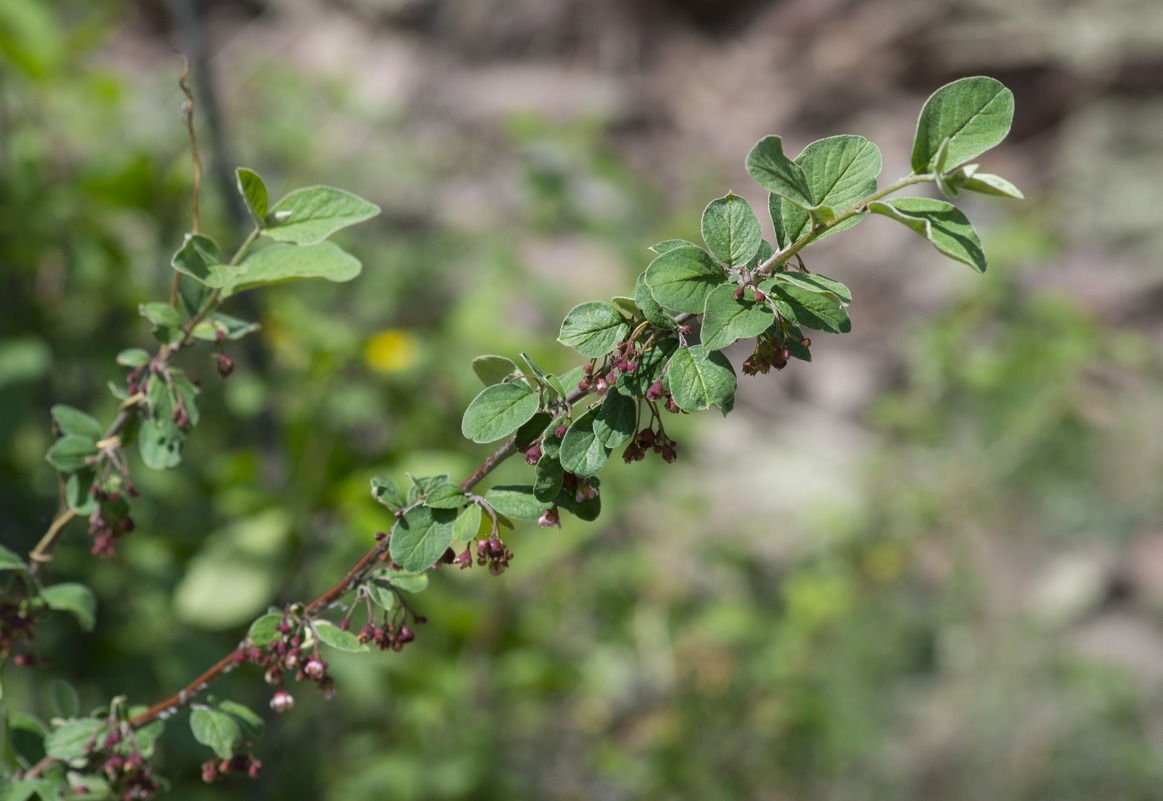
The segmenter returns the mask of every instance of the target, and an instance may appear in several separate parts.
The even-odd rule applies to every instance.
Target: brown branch
[[[183,53],[184,70],[179,79],[179,85],[186,97],[181,107],[181,113],[187,129],[194,170],[194,177],[192,193],[192,220],[191,233],[198,234],[200,227],[199,198],[203,172],[194,127],[194,117],[195,99],[187,81],[191,71],[189,59]],[[175,271],[169,304],[176,308],[180,284],[180,273]]]

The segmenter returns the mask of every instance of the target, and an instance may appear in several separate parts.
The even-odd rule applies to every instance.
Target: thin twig
[[[179,85],[186,97],[181,106],[181,114],[187,129],[194,172],[192,195],[192,215],[191,234],[198,234],[200,229],[199,197],[203,171],[194,128],[194,119],[195,99],[187,81],[191,70],[189,59],[182,53],[184,70],[179,79]],[[180,284],[181,274],[175,271],[170,298],[170,305],[176,308]]]

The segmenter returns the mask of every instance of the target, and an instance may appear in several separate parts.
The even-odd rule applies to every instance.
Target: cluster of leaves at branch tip
[[[668,415],[733,409],[738,374],[726,350],[743,341],[751,351],[740,367],[747,376],[782,369],[793,359],[811,361],[811,341],[803,331],[850,332],[852,294],[840,281],[809,270],[802,254],[815,242],[879,214],[921,235],[943,255],[982,272],[987,262],[976,230],[950,201],[964,191],[1017,199],[1022,195],[1012,184],[970,162],[1005,138],[1013,116],[1013,95],[995,79],[971,76],[944,86],[927,99],[919,118],[907,176],[880,188],[881,151],[860,135],[833,136],[812,143],[789,159],[778,136],[763,137],[746,156],[747,172],[766,191],[774,241],[765,241],[759,219],[747,201],[731,192],[708,203],[701,217],[702,245],[679,239],[660,241],[629,295],[582,303],[567,312],[557,339],[587,360],[565,374],[546,373],[524,352],[517,361],[498,355],[480,356],[471,365],[485,386],[463,413],[462,434],[475,444],[504,442],[473,476],[458,484],[447,476],[411,477],[405,489],[386,477],[372,480],[372,496],[391,511],[393,524],[346,578],[310,605],[272,609],[253,623],[231,664],[255,663],[273,689],[271,709],[284,713],[295,705],[289,682],[313,681],[328,698],[335,690],[322,651],[401,650],[422,620],[406,598],[426,588],[430,569],[478,564],[499,575],[514,557],[500,534],[519,520],[560,527],[563,512],[591,521],[601,514],[601,471],[617,448],[627,464],[655,454],[670,464],[680,451],[664,427]],[[259,327],[220,310],[225,300],[242,291],[300,279],[351,280],[362,270],[359,261],[327,240],[333,233],[378,214],[377,207],[348,192],[323,186],[296,190],[271,204],[266,185],[254,171],[238,169],[237,182],[255,227],[230,259],[208,235],[190,233],[172,259],[176,288],[170,303],[145,303],[140,310],[159,342],[155,351],[130,347],[117,357],[127,374],[124,384],[110,386],[122,409],[109,426],[68,405],[51,409],[57,437],[45,457],[61,477],[65,505],[46,538],[50,554],[57,529],[74,516],[87,517],[95,554],[112,555],[118,539],[133,530],[131,502],[136,493],[127,449],[135,444],[145,467],[165,470],[181,463],[183,445],[199,423],[198,388],[172,359],[198,341],[208,342],[224,378],[235,368],[224,348]],[[82,797],[151,797],[163,788],[148,763],[169,708],[132,709],[117,701],[88,718],[64,702],[51,726],[28,724],[46,755],[74,772],[33,773],[7,785],[19,797],[53,797],[66,788]],[[28,561],[0,546],[0,572],[8,573],[0,603],[0,656],[28,666],[40,663],[32,623],[52,611],[68,612],[88,631],[97,614],[92,592],[82,584],[44,584],[36,571],[44,556],[39,547]],[[261,733],[261,717],[232,701],[197,702],[189,721],[195,738],[215,753],[202,769],[207,782],[231,773],[257,774],[259,765],[249,748]],[[529,483],[474,489],[497,462],[519,452],[534,472]],[[946,199],[889,196],[928,182]],[[343,618],[333,624],[319,615],[350,594]],[[350,631],[355,610],[366,611],[363,628]]]
[[[811,361],[811,342],[803,330],[850,333],[852,294],[841,281],[808,270],[801,252],[817,240],[857,225],[871,212],[899,222],[927,239],[942,254],[982,272],[987,264],[977,233],[962,213],[946,200],[919,197],[885,198],[909,186],[930,182],[951,199],[964,190],[1020,199],[1021,193],[1003,178],[979,172],[969,161],[1000,142],[1009,130],[1013,111],[1013,94],[993,78],[970,77],[942,87],[929,98],[920,114],[911,160],[913,173],[882,189],[877,187],[883,159],[877,146],[858,135],[832,136],[809,144],[795,159],[785,156],[780,136],[761,138],[746,158],[748,172],[769,194],[768,208],[776,241],[764,241],[760,220],[745,199],[731,193],[710,202],[701,216],[702,246],[685,240],[666,240],[651,247],[656,256],[637,280],[633,295],[583,303],[567,312],[558,340],[589,359],[579,382],[576,371],[559,376],[546,374],[523,355],[526,368],[499,355],[482,356],[472,365],[486,385],[465,411],[461,432],[474,443],[490,443],[510,436],[536,470],[531,484],[507,490],[528,498],[527,517],[536,513],[539,502],[555,525],[569,497],[557,477],[593,481],[615,448],[630,442],[624,460],[637,462],[649,444],[671,462],[677,453],[663,426],[663,411],[693,413],[714,407],[724,414],[732,410],[738,375],[724,350],[742,340],[754,341],[741,371],[751,375],[785,367],[792,358]],[[392,557],[418,571],[444,546],[454,546],[455,513],[446,507],[425,513],[410,509],[393,533]]]

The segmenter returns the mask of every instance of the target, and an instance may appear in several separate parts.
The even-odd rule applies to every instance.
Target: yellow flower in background
[[[373,370],[386,373],[402,371],[412,366],[417,360],[419,353],[419,344],[417,339],[411,332],[401,329],[386,329],[371,337],[365,348],[365,361]]]

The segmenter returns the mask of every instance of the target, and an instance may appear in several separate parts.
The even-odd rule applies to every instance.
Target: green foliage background
[[[499,581],[479,570],[442,572],[417,602],[430,621],[405,653],[335,659],[339,696],[328,704],[301,688],[295,712],[272,722],[258,753],[268,766],[258,783],[203,787],[196,776],[206,753],[175,721],[160,765],[181,798],[263,797],[465,799],[575,798],[1156,799],[1161,781],[1163,572],[1149,572],[1161,510],[1158,315],[1136,303],[1152,286],[1135,250],[1149,231],[1082,250],[1062,212],[1078,202],[1070,163],[1036,174],[1026,205],[1006,207],[983,232],[992,266],[910,295],[923,273],[956,269],[896,230],[886,251],[921,266],[869,264],[847,249],[829,251],[855,267],[823,270],[854,282],[853,337],[820,337],[815,361],[753,383],[733,418],[679,427],[680,464],[619,466],[602,482],[606,513],[597,524],[516,533],[514,567]],[[368,102],[368,84],[261,42],[263,18],[244,27],[227,15],[217,24],[257,52],[244,76],[216,73],[235,159],[261,172],[276,193],[317,182],[352,188],[387,212],[341,238],[366,266],[356,285],[277,287],[232,310],[262,320],[261,343],[238,352],[238,374],[221,383],[210,358],[185,364],[203,383],[203,419],[179,471],[139,472],[138,529],[115,562],[93,561],[77,524],[52,569],[94,585],[101,596],[97,631],[86,637],[66,618],[43,628],[43,650],[92,707],[121,692],[144,704],[171,693],[224,653],[268,603],[310,597],[336,578],[388,522],[366,491],[373,474],[466,474],[487,451],[460,437],[460,414],[480,387],[468,364],[475,354],[528,352],[550,371],[572,367],[569,351],[553,343],[561,316],[577,302],[629,291],[655,240],[696,236],[700,208],[740,176],[745,144],[727,168],[711,153],[666,173],[627,144],[628,132],[588,107],[564,118],[512,109],[462,131],[436,125],[413,106]],[[111,418],[115,352],[149,340],[136,306],[168,295],[170,256],[188,227],[191,168],[177,113],[179,62],[128,4],[9,0],[0,13],[0,539],[18,552],[34,545],[55,511],[47,407],[62,401]],[[47,709],[44,675],[6,668],[4,704]],[[231,249],[242,236],[208,174],[201,225]],[[257,675],[238,670],[213,691],[266,711],[267,691]],[[811,373],[846,386],[871,371],[874,387],[848,404],[831,402]],[[1085,116],[1062,123],[1062,152],[1073,149]],[[862,129],[860,120],[831,121],[818,135]],[[1091,156],[1123,175],[1114,147]],[[909,100],[903,128],[935,80]],[[199,128],[207,158],[214,160],[204,119]],[[1134,219],[1106,206],[1121,227]],[[998,154],[1018,163],[1030,149]]]

